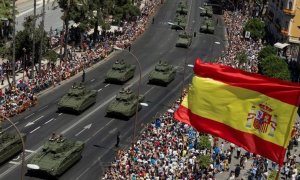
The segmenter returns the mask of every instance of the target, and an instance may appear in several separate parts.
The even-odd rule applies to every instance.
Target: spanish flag
[[[286,149],[291,138],[291,134],[296,116],[299,102],[300,90],[300,86],[296,84],[246,72],[223,65],[202,63],[200,59],[197,59],[194,68],[194,75],[191,86],[189,88],[188,95],[183,99],[182,103],[175,113],[175,118],[196,128],[198,131],[208,133],[220,137],[241,147],[250,152],[261,155],[281,165],[282,165],[284,160]]]

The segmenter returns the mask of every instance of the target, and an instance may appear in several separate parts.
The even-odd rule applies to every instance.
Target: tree
[[[209,166],[212,162],[211,157],[207,155],[200,155],[199,157],[198,155],[197,162],[198,164],[199,162],[199,166],[201,169],[205,169],[209,167]]]
[[[290,75],[289,68],[288,70],[288,65],[284,60],[279,57],[275,55],[272,55],[265,58],[261,61],[261,68],[262,74],[263,74],[270,77],[288,81],[291,80]]]
[[[204,149],[211,149],[211,143],[208,136],[206,135],[201,135],[203,136],[199,136],[199,142],[198,140],[199,144],[198,145],[199,149],[203,150]]]
[[[236,57],[239,63],[240,68],[244,63],[248,62],[247,61],[247,55],[245,50],[238,52]]]
[[[267,47],[262,48],[260,52],[258,54],[258,60],[262,60],[267,57],[272,55],[276,55],[276,48],[270,45],[265,46]]]
[[[261,20],[258,18],[253,18],[249,20],[248,21],[245,25],[244,28],[245,31],[249,31],[250,33],[251,38],[253,38],[255,40],[262,39],[265,35],[265,23]]]
[[[25,57],[29,58],[32,52],[33,45],[32,47],[33,41],[32,37],[32,33],[33,31],[36,37],[35,45],[36,49],[34,56],[35,58],[34,57],[35,64],[39,58],[40,60],[39,56],[43,56],[45,53],[45,48],[46,50],[49,46],[49,39],[47,36],[47,32],[41,28],[42,24],[39,25],[39,27],[35,28],[32,27],[32,21],[33,17],[29,16],[25,21],[23,25],[24,25],[24,30],[20,31],[16,34],[16,44],[15,42],[16,50],[16,59],[21,59],[22,61],[23,66],[30,66],[32,62],[26,61],[25,63]],[[43,49],[41,53],[39,52],[41,47],[40,43],[42,42],[43,43],[44,51]],[[44,38],[41,37],[44,36]],[[43,41],[40,40],[43,39]]]
[[[0,34],[1,40],[5,41],[6,42],[10,34],[12,34],[13,28],[12,26],[13,22],[13,12],[11,6],[11,0],[1,0],[0,5],[0,21],[1,19],[0,27]]]
[[[51,62],[55,63],[58,57],[58,54],[53,50],[49,50],[48,52],[47,50],[46,57],[50,62]]]

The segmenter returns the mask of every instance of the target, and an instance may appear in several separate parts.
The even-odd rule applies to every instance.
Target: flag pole
[[[280,165],[277,172],[275,180],[279,180],[279,176],[281,171],[281,165]]]

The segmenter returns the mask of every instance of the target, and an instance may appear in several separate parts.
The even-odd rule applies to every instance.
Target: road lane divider
[[[55,118],[51,118],[51,119],[45,122],[44,124],[47,124],[52,121],[56,119]]]
[[[33,113],[29,115],[24,118],[25,119],[29,118],[30,117],[36,113]]]
[[[92,82],[96,80],[94,79],[89,80]]]
[[[105,87],[107,87],[111,84],[106,84]]]
[[[40,130],[40,126],[38,126],[38,127],[31,131],[29,132],[32,133],[38,130],[39,128]]]
[[[47,105],[43,107],[38,110],[38,111],[42,111],[44,109],[48,107],[48,105]]]
[[[98,92],[102,91],[102,88],[101,88],[97,90],[99,91]]]

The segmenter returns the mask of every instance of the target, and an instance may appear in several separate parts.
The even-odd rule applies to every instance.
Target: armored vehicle
[[[77,85],[75,82],[71,89],[69,89],[68,93],[62,97],[58,103],[58,111],[70,112],[79,113],[83,112],[83,111],[96,102],[97,91],[95,90],[89,90],[85,88],[82,84]]]
[[[175,68],[171,65],[170,65],[165,62],[162,63],[161,60],[155,67],[155,69],[150,73],[149,78],[149,83],[151,84],[166,85],[175,79],[176,72]]]
[[[7,132],[2,130],[2,127],[0,127],[0,164],[2,164],[13,157],[15,155],[22,151],[22,142],[18,134],[14,133]],[[21,134],[23,139],[24,141],[26,137],[25,134]]]
[[[213,13],[213,9],[212,6],[204,6],[202,9],[201,7],[200,16],[203,16],[212,17]]]
[[[212,19],[205,17],[203,22],[200,27],[200,32],[205,33],[214,34],[215,26],[214,28],[214,23]]]
[[[28,169],[28,173],[31,175],[47,175],[51,177],[57,177],[64,173],[65,171],[81,159],[81,155],[84,148],[84,143],[80,141],[77,141],[63,138],[62,135],[56,136],[54,132],[49,139],[44,145],[40,151],[35,154],[31,160],[27,165]]]
[[[176,43],[176,47],[180,47],[187,48],[191,45],[192,40],[192,36],[186,33],[183,33],[179,34],[179,35],[178,39]]]
[[[183,15],[187,15],[188,11],[187,5],[182,2],[181,1],[178,5],[176,12],[177,13]]]
[[[106,75],[105,82],[111,83],[122,84],[124,83],[130,79],[134,76],[134,74],[136,67],[135,65],[131,65],[124,62],[124,60],[119,61],[121,62],[117,61],[115,62],[112,67],[107,73]]]
[[[126,89],[126,90],[122,88],[117,95],[115,100],[112,101],[108,106],[106,111],[108,116],[111,116],[123,118],[128,118],[134,115],[135,114],[137,105],[138,105],[139,110],[141,109],[141,105],[139,103],[143,101],[145,96],[141,95],[139,97],[135,94],[129,89]]]
[[[171,29],[182,30],[184,30],[187,24],[187,21],[185,16],[181,15],[176,15],[175,20],[174,18],[174,23],[171,27]]]

